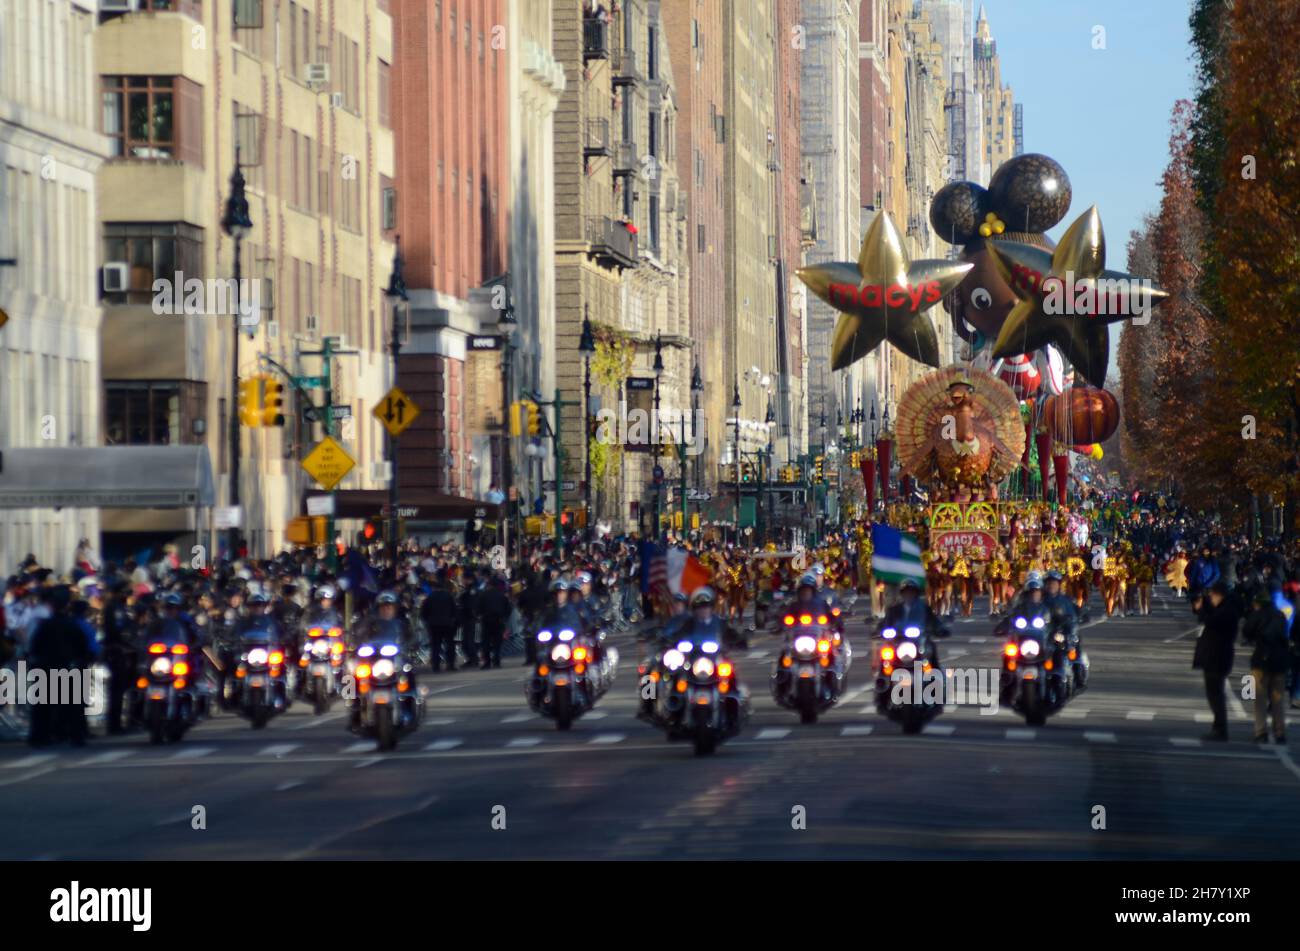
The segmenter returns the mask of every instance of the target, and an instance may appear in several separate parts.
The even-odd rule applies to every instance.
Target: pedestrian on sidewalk
[[[1195,646],[1193,668],[1203,672],[1207,700],[1213,715],[1213,726],[1204,739],[1215,741],[1227,741],[1226,681],[1233,664],[1235,643],[1240,619],[1240,608],[1224,582],[1218,580],[1209,585],[1208,592],[1192,599],[1192,609],[1204,626]]]
[[[1255,594],[1253,608],[1245,620],[1242,630],[1243,640],[1253,647],[1251,670],[1255,690],[1254,739],[1256,743],[1266,743],[1268,738],[1268,716],[1271,708],[1273,721],[1273,736],[1278,744],[1285,744],[1285,724],[1287,700],[1286,679],[1290,664],[1290,649],[1285,615],[1273,604],[1273,596],[1266,590]]]

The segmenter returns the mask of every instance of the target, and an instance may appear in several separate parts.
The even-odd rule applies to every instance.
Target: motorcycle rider
[[[729,643],[728,637],[735,637],[724,618],[715,613],[716,595],[712,588],[706,585],[699,588],[690,596],[689,605],[690,611],[689,620],[683,623],[677,636],[677,640],[687,640],[697,647],[707,642],[718,644],[720,648]],[[737,691],[742,698],[747,697],[747,691],[737,674],[735,678]],[[735,728],[735,723],[730,723],[731,728]]]
[[[1086,687],[1088,671],[1088,661],[1083,649],[1081,638],[1077,633],[1078,621],[1073,600],[1062,591],[1063,576],[1057,569],[1051,569],[1044,575],[1043,602],[1050,608],[1053,624],[1066,634],[1067,644],[1072,644],[1075,651],[1073,666],[1076,690],[1081,690]]]
[[[939,617],[921,596],[920,584],[915,578],[907,577],[899,583],[900,600],[888,608],[880,626],[881,630],[891,627],[901,633],[909,627],[919,627],[928,637],[930,663],[936,668],[941,667],[936,639],[949,636],[950,632]]]
[[[389,589],[378,594],[372,614],[358,627],[356,645],[381,641],[397,644],[408,662],[416,649],[415,637],[409,621],[399,614],[400,600],[396,593]]]

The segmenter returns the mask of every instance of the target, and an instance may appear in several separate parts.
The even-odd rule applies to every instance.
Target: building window
[[[203,437],[193,436],[193,421],[202,417],[206,395],[206,383],[194,381],[160,381],[106,380],[105,385],[104,422],[105,445],[176,445],[196,442]]]
[[[381,126],[385,128],[391,128],[391,66],[387,63],[380,61],[378,75],[378,113]]]
[[[202,164],[202,100],[200,87],[184,78],[163,76],[105,76],[102,83],[101,102],[102,132],[111,139],[112,156],[155,160],[178,159]]]
[[[127,267],[127,291],[105,293],[106,302],[117,304],[147,304],[154,298],[153,283],[156,279],[174,280],[177,272],[181,272],[186,280],[204,277],[202,260],[203,230],[187,223],[104,223],[104,261],[106,265],[123,264]]]

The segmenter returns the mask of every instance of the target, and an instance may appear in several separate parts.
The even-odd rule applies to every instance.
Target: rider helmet
[[[906,577],[899,584],[899,588],[900,592],[909,589],[917,591],[920,591],[920,585],[916,578]]]
[[[319,600],[334,600],[336,597],[336,592],[333,586],[326,584],[319,587],[316,592],[316,598]]]
[[[1047,571],[1044,577],[1045,580],[1063,581],[1063,577],[1062,573],[1054,568]]]
[[[377,599],[377,604],[382,605],[389,604],[394,605],[398,604],[399,600],[396,594],[390,591],[385,591],[380,594]]]
[[[702,586],[693,593],[690,598],[690,606],[693,608],[704,606],[712,606],[715,601],[715,593],[711,587],[707,586]]]

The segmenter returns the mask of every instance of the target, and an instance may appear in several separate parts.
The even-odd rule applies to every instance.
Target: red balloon
[[[1112,435],[1118,427],[1120,416],[1119,406],[1113,395],[1104,389],[1087,385],[1076,385],[1057,395],[1051,396],[1044,405],[1043,419],[1057,441],[1077,445],[1089,445],[1103,442]]]

